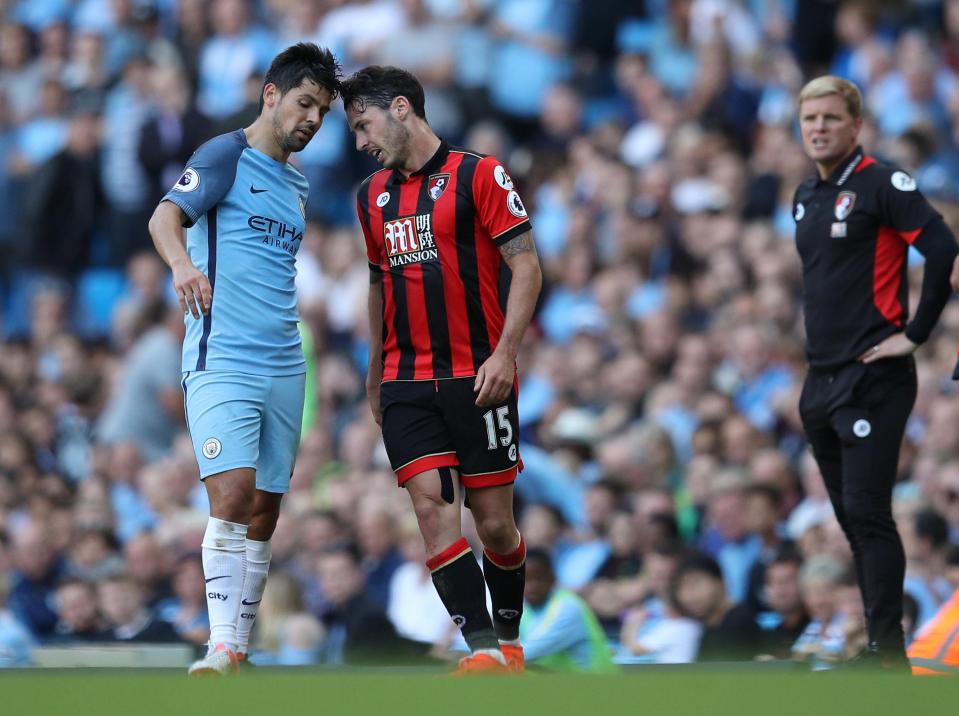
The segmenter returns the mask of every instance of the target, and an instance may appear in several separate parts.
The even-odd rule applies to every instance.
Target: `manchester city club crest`
[[[445,190],[450,180],[450,173],[443,173],[429,176],[428,190],[429,196],[434,202],[439,199]]]
[[[851,215],[856,199],[856,193],[848,191],[844,191],[839,193],[835,203],[834,214],[837,221],[844,221]]]

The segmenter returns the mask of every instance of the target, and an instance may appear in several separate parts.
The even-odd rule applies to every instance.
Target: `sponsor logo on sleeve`
[[[869,436],[871,432],[871,425],[869,421],[864,419],[858,419],[853,426],[853,432],[856,437],[861,438],[865,438]]]
[[[200,182],[200,178],[197,172],[192,168],[187,168],[172,189],[175,191],[182,192],[191,192],[198,188]]]
[[[388,204],[391,198],[389,192],[383,192],[379,194],[376,200],[376,206],[381,208]]]
[[[526,218],[528,215],[524,205],[518,194],[515,190],[510,190],[506,200],[508,210],[515,216],[519,218]]]
[[[805,209],[804,205],[800,202],[795,206],[794,220],[797,222],[801,221],[804,217],[805,213]]]
[[[494,169],[493,173],[494,179],[499,186],[508,192],[513,189],[514,185],[510,177],[502,165],[497,165]]]
[[[891,184],[897,189],[901,191],[914,191],[917,187],[916,183],[913,177],[906,173],[901,171],[896,171],[891,176]]]

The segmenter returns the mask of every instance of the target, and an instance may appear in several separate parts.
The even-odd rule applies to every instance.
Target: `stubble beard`
[[[294,134],[288,134],[284,132],[279,118],[279,114],[275,113],[272,119],[272,126],[274,138],[277,144],[283,152],[288,154],[300,151],[306,146],[302,141],[296,138]]]
[[[390,116],[388,120],[389,129],[387,133],[384,149],[388,151],[388,158],[384,163],[384,167],[390,169],[401,169],[406,163],[409,156],[410,130],[397,120]]]

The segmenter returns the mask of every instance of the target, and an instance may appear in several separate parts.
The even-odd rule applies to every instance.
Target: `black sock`
[[[516,549],[509,554],[501,555],[484,549],[484,575],[491,596],[493,613],[493,624],[498,639],[505,641],[512,641],[519,638],[519,629],[522,613],[525,582],[525,565],[526,549],[524,540],[520,535],[520,542]]]
[[[486,607],[483,574],[466,539],[462,538],[427,562],[435,588],[454,622],[460,629],[471,651],[482,649],[498,649],[498,640]]]

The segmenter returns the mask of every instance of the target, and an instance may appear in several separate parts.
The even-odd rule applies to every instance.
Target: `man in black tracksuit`
[[[907,668],[901,627],[905,554],[890,509],[901,443],[917,390],[913,351],[928,338],[950,294],[950,273],[959,250],[952,234],[939,215],[918,192],[912,176],[869,158],[857,144],[862,103],[858,89],[848,81],[826,76],[811,81],[800,93],[799,112],[804,149],[817,166],[818,174],[799,185],[793,203],[797,246],[803,266],[805,320],[809,368],[799,405],[807,438],[824,478],[836,515],[851,545],[864,602],[869,641],[864,662],[887,668]],[[921,293],[915,316],[908,320],[907,252],[913,245],[926,258]]]

